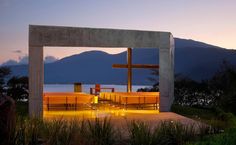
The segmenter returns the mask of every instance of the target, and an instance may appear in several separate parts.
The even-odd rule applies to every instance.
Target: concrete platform
[[[129,124],[133,121],[143,122],[148,125],[151,129],[155,129],[156,126],[162,122],[167,121],[173,122],[173,123],[177,122],[187,126],[194,127],[198,133],[199,125],[203,126],[204,124],[200,122],[172,112],[162,112],[160,113],[156,110],[123,110],[119,109],[115,110],[107,109],[109,110],[95,110],[73,111],[44,111],[44,119],[47,120],[63,119],[68,121],[69,120],[77,121],[86,120],[90,120],[92,121],[96,119],[94,118],[100,118],[98,119],[102,120],[107,117],[107,118],[111,120],[112,125],[116,128],[121,132],[122,136],[127,137],[128,135],[128,128]]]
[[[154,125],[159,123],[163,121],[166,121],[179,122],[183,124],[190,125],[195,124],[199,124],[200,122],[194,120],[178,114],[171,112],[163,112],[159,113],[158,111],[154,110],[86,110],[82,111],[44,111],[44,119],[47,120],[63,119],[68,120],[75,120],[73,119],[80,120],[86,119],[92,120],[96,118],[103,119],[106,117],[110,119],[111,119],[112,123],[119,126],[123,126],[127,124],[127,122],[134,121],[132,120],[141,121],[147,123],[151,125],[152,124]]]

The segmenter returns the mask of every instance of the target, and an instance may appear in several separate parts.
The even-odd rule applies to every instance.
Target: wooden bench
[[[156,109],[159,109],[159,92],[133,92],[129,93],[123,92],[117,92],[113,93],[109,92],[102,92],[99,97],[102,99],[108,100],[115,104],[122,105],[127,109],[127,107],[133,105],[131,106],[136,106],[136,108],[140,108],[142,109],[146,107],[152,106]]]
[[[48,110],[76,110],[80,107],[84,109],[89,107],[89,108],[93,107],[90,105],[93,104],[94,99],[94,95],[87,94],[83,93],[79,93],[63,92],[51,92],[49,93],[44,93],[43,100],[44,107]]]

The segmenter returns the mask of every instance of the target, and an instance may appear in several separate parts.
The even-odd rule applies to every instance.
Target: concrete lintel
[[[149,48],[159,48],[161,41],[160,35],[170,35],[170,33],[168,32],[145,31],[133,30],[108,29],[89,28],[71,27],[50,26],[47,26],[29,25],[29,41],[30,45],[36,45],[41,46],[39,45],[48,46],[60,46],[83,47],[116,47]]]

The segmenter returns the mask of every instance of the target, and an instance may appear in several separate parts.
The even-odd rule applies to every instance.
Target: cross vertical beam
[[[112,67],[115,68],[127,68],[127,92],[132,92],[132,70],[133,68],[140,69],[148,69],[152,68],[157,69],[159,68],[159,65],[145,64],[132,64],[132,48],[127,48],[127,64],[113,64]]]
[[[129,48],[127,50],[127,61],[128,69],[128,73],[127,78],[128,76],[127,88],[127,92],[132,92],[132,50],[133,49]]]

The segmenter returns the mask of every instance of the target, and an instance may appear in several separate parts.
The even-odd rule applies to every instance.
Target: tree
[[[215,104],[216,106],[221,108],[225,111],[231,112],[235,114],[236,114],[236,73],[236,67],[224,60],[220,68],[220,69],[213,77],[210,81],[210,83],[209,85],[212,91],[214,92],[215,96]]]
[[[151,71],[151,77],[147,77],[149,78],[147,79],[155,84],[151,87],[149,88],[145,87],[147,88],[140,88],[136,91],[139,92],[158,92],[159,90],[159,70],[157,69],[150,69]]]
[[[5,92],[5,86],[6,88],[5,84],[5,80],[11,73],[11,71],[9,67],[0,67],[0,96],[3,96]]]
[[[28,77],[12,77],[7,83],[8,87],[7,91],[7,95],[18,101],[20,100],[27,99],[28,99]]]
[[[208,86],[208,81],[204,81],[198,82],[191,79],[187,77],[180,75],[176,75],[175,84],[175,102],[173,102],[180,105],[195,106],[208,107],[212,107],[214,103],[214,99],[212,96]]]

